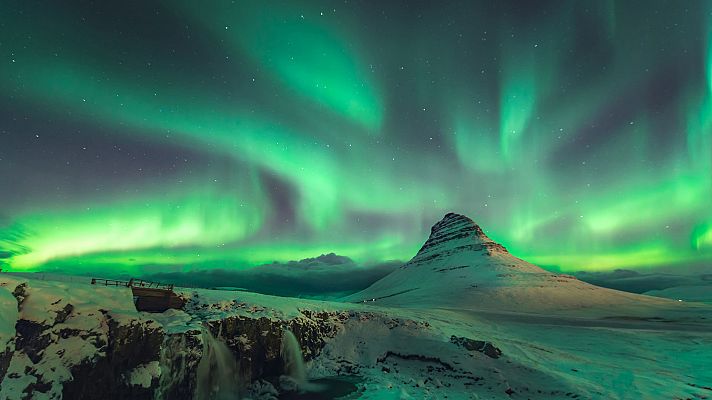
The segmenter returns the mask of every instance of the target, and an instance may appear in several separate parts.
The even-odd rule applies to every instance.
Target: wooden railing
[[[112,280],[108,279],[96,278],[92,278],[91,283],[91,284],[95,285],[114,286],[123,286],[128,287],[129,282],[125,281]]]
[[[147,281],[140,279],[134,279],[132,278],[127,285],[130,287],[137,287],[152,288],[168,290],[173,290],[174,286],[173,284],[166,284],[158,282],[153,282]]]
[[[95,285],[112,286],[137,287],[146,288],[150,288],[168,290],[173,290],[174,286],[173,284],[167,284],[156,282],[146,281],[142,279],[136,279],[132,278],[128,281],[113,280],[109,279],[97,278],[92,278],[91,284]]]

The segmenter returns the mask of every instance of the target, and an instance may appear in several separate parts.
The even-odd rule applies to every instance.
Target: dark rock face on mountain
[[[483,243],[492,242],[492,240],[486,236],[482,229],[472,220],[465,216],[453,213],[448,213],[438,222],[431,228],[431,233],[428,239],[418,253],[419,254],[425,251],[432,251],[437,245],[452,240],[468,238],[474,241]]]
[[[506,249],[501,245],[491,240],[475,222],[469,218],[460,214],[448,213],[438,222],[431,229],[430,236],[415,256],[404,267],[405,269],[408,265],[426,262],[452,253],[465,250],[482,251],[487,255],[491,255],[497,253],[507,253]]]

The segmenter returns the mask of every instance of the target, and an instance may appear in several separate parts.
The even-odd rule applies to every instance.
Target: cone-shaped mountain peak
[[[467,234],[475,237],[484,241],[491,241],[485,234],[481,228],[471,219],[469,217],[451,212],[446,214],[442,219],[432,226],[429,239],[433,239],[435,237],[441,237],[450,235],[454,233]]]
[[[473,220],[466,216],[454,213],[448,213],[442,219],[432,226],[430,235],[428,239],[424,244],[413,260],[422,261],[423,256],[462,250],[472,250],[477,249],[486,251],[490,253],[495,252],[506,252],[505,248],[491,240],[484,232]]]
[[[471,219],[463,215],[448,213],[432,227],[430,235],[418,253],[410,261],[365,289],[346,298],[351,301],[376,301],[383,305],[394,305],[414,307],[434,307],[544,313],[553,310],[578,310],[599,307],[624,306],[647,300],[643,297],[601,288],[582,282],[571,276],[552,273],[516,257],[486,236],[482,229]]]

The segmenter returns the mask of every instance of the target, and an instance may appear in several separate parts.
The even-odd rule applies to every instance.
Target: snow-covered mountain
[[[415,256],[401,267],[364,290],[345,298],[353,302],[374,301],[378,304],[423,308],[438,307],[443,308],[529,312],[564,311],[581,311],[615,307],[629,310],[650,305],[675,306],[669,301],[598,287],[578,280],[572,276],[552,273],[512,255],[501,245],[490,239],[474,221],[463,215],[449,213],[432,227],[430,236]]]
[[[31,276],[0,273],[0,399],[97,399],[251,399],[256,400],[357,398],[364,400],[405,399],[610,399],[709,398],[712,375],[708,366],[712,351],[712,308],[707,304],[674,301],[598,288],[567,276],[553,274],[517,258],[489,238],[470,218],[450,213],[437,224],[420,252],[409,262],[353,298],[366,303],[330,302],[271,296],[241,291],[176,288],[186,302],[183,309],[151,314],[135,310],[130,288],[91,285],[87,279],[35,274]],[[297,350],[293,339],[290,351],[286,351],[285,338],[294,336],[305,363],[297,381],[290,366]],[[295,393],[295,382],[309,392]]]

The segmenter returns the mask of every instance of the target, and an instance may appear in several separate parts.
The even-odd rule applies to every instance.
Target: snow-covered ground
[[[92,360],[106,342],[108,329],[105,313],[110,311],[111,319],[119,323],[137,318],[139,314],[134,307],[130,288],[98,288],[87,283],[74,283],[68,278],[64,282],[57,280],[34,280],[3,273],[0,277],[0,323],[0,345],[5,344],[14,352],[0,386],[0,398],[7,399],[18,398],[28,386],[43,386],[44,392],[31,396],[31,398],[60,398],[62,390],[62,383],[72,379],[71,368],[84,362]],[[43,331],[42,340],[44,345],[41,349],[31,343]],[[16,345],[23,349],[15,349]]]
[[[384,399],[600,398],[604,399],[673,398],[700,398],[711,395],[712,370],[707,367],[712,355],[712,329],[709,309],[683,306],[674,312],[663,309],[655,318],[621,314],[613,310],[609,318],[596,318],[453,309],[381,307],[377,302],[351,304],[275,297],[245,292],[186,290],[185,295],[192,300],[187,311],[170,310],[162,314],[135,313],[125,290],[113,288],[96,288],[80,283],[55,284],[24,279],[28,285],[27,307],[17,316],[43,322],[55,317],[66,303],[76,304],[68,319],[52,328],[56,333],[69,326],[90,332],[103,332],[94,315],[101,309],[114,307],[120,314],[153,319],[173,334],[198,329],[203,322],[223,320],[235,316],[272,319],[278,321],[307,317],[305,311],[345,316],[338,321],[338,334],[329,339],[318,357],[307,363],[309,374],[313,379],[338,375],[359,375],[358,392],[351,398]],[[25,356],[14,357],[8,373],[16,372],[20,378],[3,381],[2,394],[9,398],[33,377],[22,373],[26,367],[56,369],[50,376],[61,382],[69,369],[56,368],[92,357],[96,349],[86,342],[75,338],[58,343],[44,352],[62,353],[63,357],[43,357],[37,366]],[[17,304],[7,290],[21,281],[2,275],[2,315],[12,320]],[[153,361],[126,374],[137,385],[146,385],[161,370]],[[6,342],[13,329],[11,321],[3,324],[1,339]],[[497,359],[485,354],[486,343],[501,350]],[[469,351],[462,340],[475,345]]]
[[[701,285],[697,286],[681,286],[659,290],[652,290],[645,293],[646,295],[666,298],[676,300],[690,302],[695,302],[712,303],[712,285]]]
[[[347,399],[712,399],[712,309],[710,305],[630,294],[592,286],[570,277],[552,274],[514,257],[486,237],[473,222],[460,216],[446,216],[413,260],[364,291],[337,303],[262,295],[248,292],[178,289],[187,302],[185,310],[170,310],[160,314],[137,313],[133,308],[129,289],[94,287],[85,282],[39,280],[0,273],[0,343],[13,353],[0,388],[0,398],[20,399],[27,388],[46,390],[33,398],[60,398],[62,384],[78,380],[72,365],[103,357],[101,341],[114,334],[107,329],[107,315],[121,327],[141,326],[144,332],[159,327],[163,342],[153,358],[138,360],[117,374],[133,392],[157,398],[192,398],[195,385],[184,383],[177,397],[167,397],[160,392],[178,381],[195,380],[195,366],[202,353],[200,337],[209,329],[255,376],[279,358],[279,342],[286,327],[293,331],[301,343],[310,380],[346,376],[357,388]],[[275,399],[281,382],[262,375],[241,398]],[[18,334],[25,320],[38,325],[49,342],[37,352]],[[156,337],[150,333],[142,336],[127,334],[128,345],[142,346]],[[50,389],[42,386],[49,379]]]
[[[300,310],[355,313],[344,321],[339,334],[329,341],[319,357],[308,363],[310,377],[314,379],[342,374],[355,374],[363,377],[358,395],[364,399],[417,399],[576,398],[587,399],[702,398],[711,394],[712,371],[707,366],[712,353],[712,308],[682,306],[676,310],[647,310],[646,318],[612,309],[607,317],[576,317],[568,315],[546,315],[485,311],[382,307],[376,303],[349,304],[289,299],[246,293],[197,291],[201,304],[210,304],[214,319],[233,314],[261,314],[281,318],[302,317]],[[453,337],[489,343],[502,351],[498,359],[454,343]]]
[[[569,276],[553,274],[513,256],[492,240],[469,218],[455,214],[449,214],[433,227],[430,237],[415,257],[399,269],[362,291],[348,297],[348,301],[398,308],[398,314],[417,320],[429,321],[430,329],[441,331],[440,337],[464,336],[492,342],[502,350],[503,356],[495,362],[495,374],[513,388],[512,397],[539,398],[571,397],[584,398],[691,398],[712,397],[712,370],[705,367],[712,352],[712,307],[632,294],[593,286]],[[458,393],[466,398],[502,398],[502,385],[490,376],[481,382],[483,386],[467,390],[453,382],[451,388],[439,393]],[[482,376],[489,370],[481,361],[471,368]],[[448,353],[437,346],[415,346],[433,350],[443,358]],[[401,382],[396,387],[418,390]],[[482,390],[494,386],[494,393]],[[551,388],[544,387],[543,382],[552,383]]]

